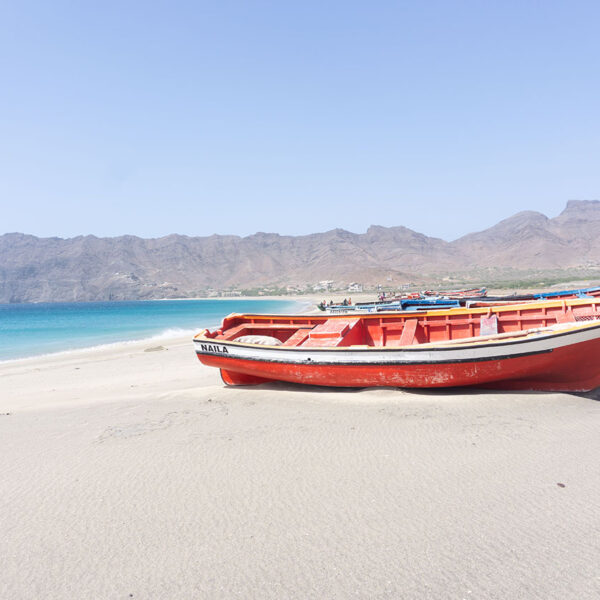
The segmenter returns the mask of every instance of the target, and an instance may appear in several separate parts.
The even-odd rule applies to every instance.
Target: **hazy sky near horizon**
[[[449,240],[492,225],[520,210],[536,210],[555,217],[570,199],[600,199],[600,2],[525,1],[285,2],[57,2],[4,2],[0,8],[0,233],[18,231],[43,236],[71,237],[79,234],[160,236],[175,232],[191,235],[230,234],[247,235],[258,231],[305,234],[339,227],[362,233],[370,224],[399,225]]]

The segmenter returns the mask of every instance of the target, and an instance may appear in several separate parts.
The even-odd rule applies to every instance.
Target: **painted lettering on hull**
[[[220,346],[212,344],[200,344],[201,350],[204,352],[214,353],[221,354],[228,354],[229,352],[226,346]]]

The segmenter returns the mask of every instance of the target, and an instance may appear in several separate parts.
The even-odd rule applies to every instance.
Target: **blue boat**
[[[353,305],[343,305],[345,304],[327,306],[327,310],[331,313],[368,313],[379,312],[402,311],[412,311],[425,310],[433,308],[440,309],[453,308],[460,307],[460,301],[442,298],[424,298],[422,299],[404,299],[385,302],[360,303]]]
[[[415,311],[432,309],[449,309],[464,306],[489,304],[527,302],[551,299],[572,298],[600,297],[600,286],[594,287],[529,294],[517,294],[501,296],[473,297],[466,297],[458,299],[428,296],[419,298],[400,299],[352,304],[324,305],[319,305],[320,309],[336,314],[351,313],[366,313],[398,311]]]
[[[542,292],[544,293],[533,294],[533,299],[550,299],[563,297],[581,297],[583,298],[593,296],[600,296],[600,287],[591,287],[587,288],[567,290],[555,292]]]

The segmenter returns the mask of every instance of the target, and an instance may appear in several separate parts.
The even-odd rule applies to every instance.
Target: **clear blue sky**
[[[450,240],[527,208],[556,216],[569,199],[600,199],[600,2],[466,1],[344,2],[219,1],[211,2],[3,2],[0,9],[0,232],[21,231],[37,235],[69,237],[80,234],[159,236],[174,232],[200,236],[214,233],[247,235],[259,231],[300,234],[340,227],[362,233],[370,224],[401,225]]]

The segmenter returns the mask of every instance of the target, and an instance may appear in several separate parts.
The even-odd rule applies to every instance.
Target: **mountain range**
[[[402,226],[388,227],[372,226],[362,235],[339,229],[302,236],[283,236],[272,233],[257,233],[248,237],[213,235],[204,238],[173,234],[152,240],[129,235],[111,238],[99,238],[92,235],[69,238],[41,238],[21,233],[8,233],[0,236],[0,302],[71,301],[189,297],[205,294],[208,289],[247,288],[309,284],[324,280],[346,283],[353,281],[367,284],[411,281],[418,282],[432,281],[448,275],[513,271],[596,268],[600,266],[600,200],[571,200],[559,216],[550,218],[538,212],[520,212],[483,231],[469,234],[451,242],[427,236]]]

